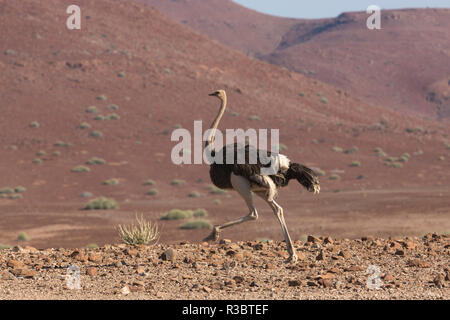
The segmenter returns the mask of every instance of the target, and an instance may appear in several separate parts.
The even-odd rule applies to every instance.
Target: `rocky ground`
[[[202,243],[198,244],[184,243],[169,245],[158,244],[150,246],[109,245],[93,249],[49,249],[39,250],[32,247],[16,247],[0,251],[0,299],[450,299],[450,235],[428,234],[421,238],[382,239],[369,236],[353,240],[309,236],[306,242],[296,241],[295,245],[298,251],[299,261],[293,264],[285,263],[286,253],[284,242],[234,242],[223,240],[217,244]],[[76,289],[77,269],[80,289]]]

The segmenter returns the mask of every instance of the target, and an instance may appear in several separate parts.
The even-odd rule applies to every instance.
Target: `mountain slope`
[[[311,20],[301,19],[286,19],[259,14],[228,1],[200,1],[183,1],[143,0],[162,11],[177,21],[187,24],[192,28],[226,45],[259,58],[347,90],[367,101],[395,109],[417,112],[427,116],[445,118],[450,114],[450,104],[429,99],[428,87],[447,78],[450,73],[450,9],[419,9],[382,11],[382,30],[368,30],[366,27],[367,13],[345,13],[336,18]],[[227,27],[225,21],[229,21],[234,27]],[[273,31],[269,34],[265,27]],[[257,26],[253,30],[249,25]],[[245,39],[245,45],[240,42]]]

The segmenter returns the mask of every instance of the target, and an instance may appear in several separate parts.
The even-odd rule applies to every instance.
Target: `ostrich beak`
[[[217,96],[218,92],[216,92],[218,91],[214,92],[208,95],[211,96]]]

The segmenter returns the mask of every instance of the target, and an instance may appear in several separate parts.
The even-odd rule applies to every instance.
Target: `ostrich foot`
[[[213,229],[213,230],[209,236],[204,239],[204,241],[208,241],[206,242],[213,241],[218,241],[220,236],[220,230],[218,226],[215,226]]]
[[[285,261],[285,263],[294,263],[298,261],[298,256],[295,254],[291,254]]]

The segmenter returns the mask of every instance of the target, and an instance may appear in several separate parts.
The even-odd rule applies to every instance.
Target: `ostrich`
[[[205,144],[205,148],[210,148],[211,155],[217,160],[211,163],[210,168],[210,178],[215,186],[222,189],[235,189],[245,201],[250,211],[249,214],[237,220],[231,221],[224,224],[215,226],[212,232],[204,241],[218,241],[221,230],[244,222],[257,220],[258,214],[254,205],[252,192],[266,201],[271,208],[278,219],[285,239],[289,255],[288,262],[294,262],[298,259],[284,219],[282,207],[274,200],[277,195],[277,189],[287,186],[291,179],[295,179],[310,192],[319,193],[320,189],[319,182],[316,174],[309,168],[297,163],[291,163],[289,159],[285,156],[280,154],[274,156],[268,152],[267,153],[271,160],[276,160],[279,164],[279,169],[277,173],[273,175],[264,175],[260,174],[261,169],[270,165],[263,165],[257,156],[257,164],[250,164],[249,159],[249,152],[259,152],[248,145],[242,146],[235,144],[227,145],[217,152],[214,147],[215,132],[227,106],[227,98],[225,90],[218,90],[209,95],[218,98],[221,102],[221,108],[211,127],[210,132]],[[245,152],[245,164],[240,164],[236,161],[238,152]],[[231,164],[226,163],[225,156],[231,152],[234,157],[234,162]],[[222,161],[217,161],[218,157],[224,157]]]

